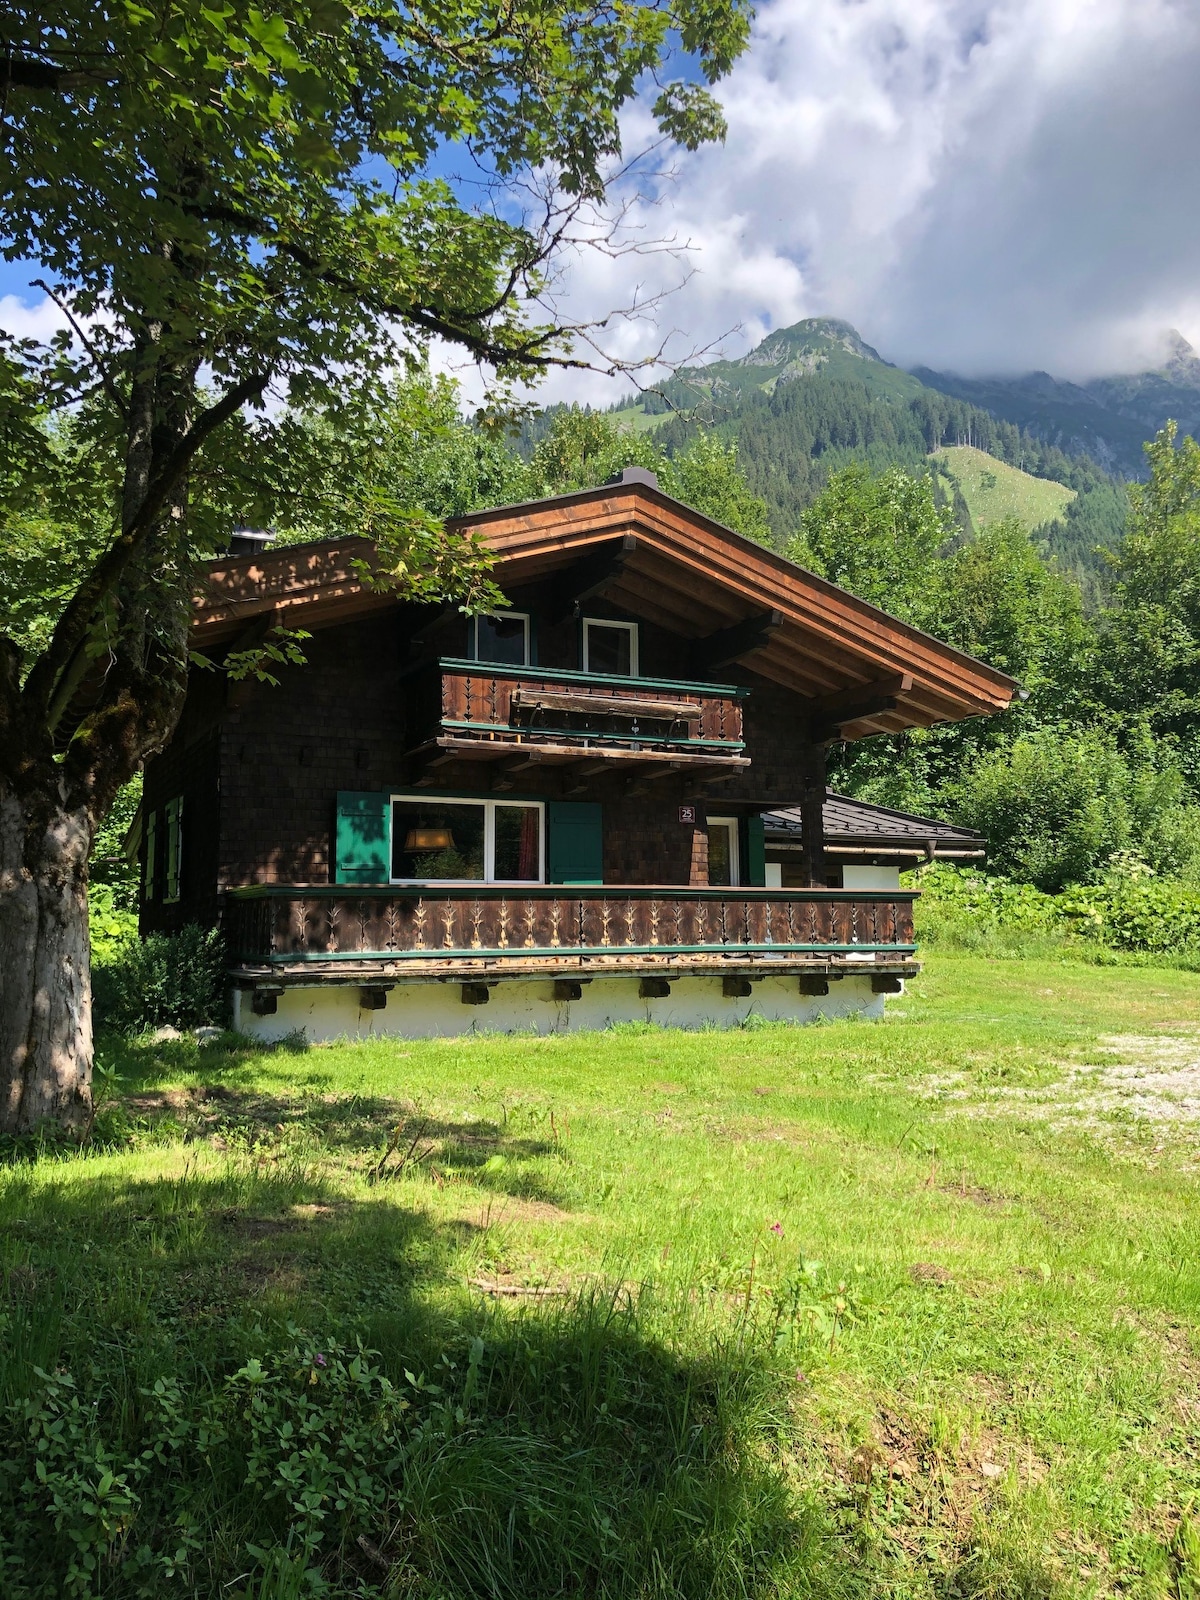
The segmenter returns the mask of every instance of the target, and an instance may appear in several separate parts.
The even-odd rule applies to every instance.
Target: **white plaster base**
[[[377,1036],[413,1038],[454,1036],[472,1032],[521,1032],[542,1034],[599,1029],[622,1022],[649,1022],[664,1027],[694,1030],[706,1027],[727,1028],[744,1024],[750,1017],[801,1022],[858,1015],[874,1019],[883,1015],[884,996],[872,992],[870,978],[864,974],[831,982],[828,996],[801,996],[795,977],[766,978],[755,983],[748,998],[725,998],[719,977],[685,977],[672,981],[671,994],[663,998],[641,998],[637,977],[598,977],[584,987],[579,1001],[554,1002],[549,979],[504,980],[490,989],[489,1003],[477,1006],[463,1004],[459,982],[419,982],[396,985],[382,1010],[361,1010],[358,987],[289,987],[279,994],[275,1015],[255,1015],[249,992],[233,992],[233,1029],[250,1036],[273,1042],[302,1031],[310,1042]]]

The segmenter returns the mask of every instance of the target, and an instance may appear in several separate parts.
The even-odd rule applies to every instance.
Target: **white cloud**
[[[17,338],[32,338],[45,343],[52,335],[68,325],[67,320],[58,307],[45,295],[30,304],[15,294],[0,295],[0,329]]]
[[[1195,203],[1194,161],[1200,127],[1200,7],[1175,0],[765,0],[750,50],[720,90],[731,130],[726,145],[680,158],[677,179],[647,221],[669,216],[674,231],[694,244],[694,274],[665,310],[699,347],[741,322],[729,354],[748,347],[766,329],[819,313],[847,317],[891,359],[978,372],[1046,368],[1068,377],[1135,368],[1157,360],[1161,332],[1173,324],[1200,342],[1200,210]],[[603,270],[581,266],[572,279],[570,306],[580,316],[619,302],[632,280],[632,262]],[[607,398],[614,385],[562,376],[545,385],[547,394]],[[652,286],[669,280],[663,262],[640,263]],[[636,349],[654,349],[659,331],[646,329]]]

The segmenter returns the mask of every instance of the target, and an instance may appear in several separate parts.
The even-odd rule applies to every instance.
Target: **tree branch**
[[[109,549],[92,568],[69,601],[46,648],[27,677],[21,698],[31,713],[44,723],[60,675],[66,671],[93,624],[97,609],[148,538],[166,502],[182,480],[189,464],[210,435],[252,398],[261,394],[272,376],[268,371],[252,375],[235,385],[188,428],[149,483],[146,494]]]
[[[128,407],[100,358],[94,346],[68,306],[43,279],[31,281],[31,287],[39,287],[56,304],[66,317],[97,371],[100,383],[122,417],[128,418]]]

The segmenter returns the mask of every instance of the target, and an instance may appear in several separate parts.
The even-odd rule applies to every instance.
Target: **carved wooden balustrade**
[[[351,889],[344,886],[261,885],[227,891],[225,928],[232,960],[244,968],[359,968],[410,976],[461,976],[484,970],[501,974],[639,970],[662,965],[683,970],[726,970],[730,960],[767,971],[807,968],[814,962],[911,963],[914,951],[911,891],[735,889],[645,886],[570,887],[565,886],[432,885]]]
[[[439,695],[437,713],[422,742],[426,749],[435,746],[447,756],[493,761],[526,750],[546,760],[564,763],[589,758],[739,768],[750,764],[744,753],[742,702],[748,691],[737,687],[645,678],[617,677],[563,670],[501,667],[475,662],[441,659],[436,665]]]

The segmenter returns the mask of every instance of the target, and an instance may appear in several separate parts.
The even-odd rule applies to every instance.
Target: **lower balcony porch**
[[[312,1039],[366,1032],[392,1032],[411,1037],[487,1029],[549,1031],[647,1019],[675,1026],[734,1025],[755,1012],[767,1017],[805,1018],[882,1010],[883,999],[916,972],[911,891],[796,890],[654,886],[515,886],[430,884],[400,887],[265,885],[228,890],[224,918],[235,994],[235,1026],[270,1038],[303,1029]]]

